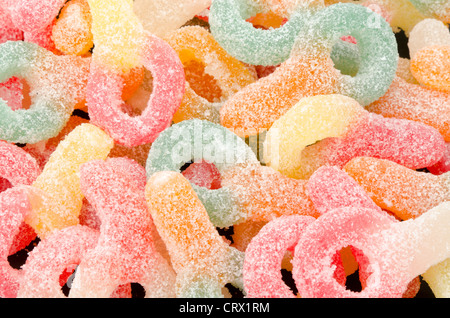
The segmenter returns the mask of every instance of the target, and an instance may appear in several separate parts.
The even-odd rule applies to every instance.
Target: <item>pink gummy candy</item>
[[[243,268],[243,274],[244,286],[247,298],[291,298],[295,297],[292,290],[286,285],[282,278],[281,271],[281,264],[286,251],[297,243],[305,228],[310,224],[315,221],[315,217],[298,215],[293,215],[289,216],[281,216],[266,224],[251,241],[245,251],[245,256]]]
[[[429,167],[427,167],[427,170],[431,173],[436,175],[440,175],[450,171],[450,142],[446,142],[446,150],[443,156],[438,162],[433,165]]]
[[[165,258],[157,251],[152,233],[153,222],[145,200],[144,191],[146,183],[145,169],[133,160],[126,158],[110,158],[105,161],[95,160],[84,164],[81,168],[80,173],[82,190],[86,198],[96,211],[101,222],[100,227],[100,234],[97,246],[88,252],[78,266],[69,297],[109,297],[118,286],[133,282],[140,283],[144,288],[146,297],[174,297],[175,274]]]
[[[16,41],[23,40],[23,32],[13,24],[9,11],[4,4],[0,4],[0,44],[5,42],[8,41]]]
[[[23,149],[13,144],[8,143],[4,141],[0,141],[0,177],[6,180],[13,187],[23,185],[31,185],[40,173],[41,170],[36,160]],[[9,256],[24,248],[36,237],[36,233],[30,226],[23,222],[20,227],[15,240],[9,245],[10,247]]]
[[[2,243],[0,246],[0,297],[5,298],[15,298],[19,287],[22,271],[17,269],[12,268],[8,261],[8,257],[10,254],[10,248],[14,241],[24,220],[25,217],[31,209],[28,199],[27,191],[18,187],[14,187],[0,193],[0,240]]]
[[[114,73],[99,65],[92,63],[90,75],[87,87],[86,99],[91,122],[103,129],[118,143],[130,147],[153,142],[161,131],[168,127],[172,122],[172,117],[180,105],[184,94],[185,86],[184,68],[177,54],[166,42],[149,33],[143,46],[143,53],[142,64],[152,73],[153,81],[153,90],[147,106],[139,116],[132,117],[124,112],[124,103],[121,98],[122,92],[123,80],[119,73]]]
[[[221,175],[219,171],[214,164],[203,161],[204,162],[197,162],[193,163],[186,168],[182,173],[189,181],[199,186],[204,187],[208,189],[219,189],[221,186]]]
[[[75,225],[54,232],[43,240],[31,251],[22,269],[23,274],[20,286],[17,295],[18,298],[60,298],[65,297],[61,289],[60,276],[68,267],[73,269],[73,265],[80,263],[86,253],[95,247],[99,236],[99,232],[86,226],[79,225]]]

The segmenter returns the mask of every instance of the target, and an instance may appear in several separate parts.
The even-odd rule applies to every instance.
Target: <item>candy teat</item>
[[[229,282],[242,290],[242,266],[244,254],[236,249],[228,245],[219,234],[209,218],[208,213],[188,180],[180,172],[170,171],[161,171],[151,175],[147,182],[145,193],[148,206],[153,219],[162,239],[166,245],[171,259],[171,263],[177,275],[176,289],[178,297],[220,297],[221,289]]]
[[[127,158],[109,158],[105,160],[93,160],[84,164],[81,168],[81,187],[87,199],[95,209],[101,221],[98,242],[94,248],[87,252],[78,267],[69,296],[74,298],[85,297],[109,297],[118,286],[133,282],[141,284],[145,290],[145,298],[174,297],[175,275],[172,268],[165,258],[156,249],[152,232],[153,222],[145,201],[144,190],[146,182],[145,169],[134,161]]]

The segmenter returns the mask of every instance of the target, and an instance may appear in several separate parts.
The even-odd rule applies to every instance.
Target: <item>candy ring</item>
[[[380,297],[385,298],[402,297],[412,280],[432,266],[445,260],[449,257],[450,251],[448,244],[433,244],[437,241],[448,242],[449,211],[450,205],[446,202],[428,211],[417,218],[401,222],[394,222],[378,210],[356,207],[339,208],[329,211],[306,228],[295,249],[293,261],[293,276],[298,290],[302,297]],[[348,245],[352,246],[362,252],[366,261],[361,270],[367,278],[363,289],[360,293],[348,290],[333,278],[334,267],[330,266],[332,257],[336,251]],[[320,247],[316,242],[321,242]],[[399,258],[400,252],[403,257]]]
[[[215,165],[221,174],[238,165],[259,164],[255,155],[245,142],[232,132],[221,126],[205,120],[191,119],[175,124],[163,131],[153,143],[148,155],[146,167],[147,177],[150,178],[154,173],[162,171],[170,171],[181,172],[182,166],[191,161],[197,162],[204,161]],[[237,202],[236,194],[226,187],[215,190],[206,189],[192,184],[195,191],[208,212],[212,223],[219,227],[227,227],[242,220],[245,216]]]
[[[20,287],[17,293],[17,298],[61,298],[65,297],[62,291],[59,277],[67,267],[80,263],[87,252],[96,246],[99,236],[98,231],[86,226],[79,225],[75,225],[60,230],[53,233],[39,243],[30,253],[22,269],[23,273]],[[46,256],[52,255],[51,260]]]
[[[176,290],[177,297],[216,297],[223,297],[221,289],[229,282],[242,290],[242,266],[244,254],[226,243],[217,231],[215,226],[211,223],[209,215],[189,182],[182,174],[172,171],[155,172],[148,180],[145,190],[146,201],[157,229],[166,245],[171,259],[171,263],[177,275]]]
[[[323,1],[313,1],[308,7],[304,4],[298,6],[298,8],[281,8],[280,12],[284,17],[288,19],[286,23],[277,29],[265,30],[255,28],[253,25],[245,20],[257,14],[278,7],[270,1],[265,1],[256,3],[248,0],[221,0],[217,1],[213,1],[210,8],[209,21],[211,32],[220,45],[233,56],[239,60],[252,65],[277,65],[285,61],[290,55],[293,44],[299,33],[305,26],[305,22],[309,19],[311,14],[319,8],[323,8]]]
[[[170,125],[174,114],[180,105],[184,93],[185,81],[183,66],[174,50],[164,41],[152,35],[148,34],[143,50],[143,65],[151,71],[153,76],[153,90],[147,106],[139,116],[132,117],[122,111],[121,107],[125,103],[121,100],[123,81],[119,73],[112,72],[100,65],[91,65],[91,71],[87,87],[86,99],[91,123],[97,125],[111,135],[116,142],[130,147],[153,142],[161,131]]]
[[[291,298],[295,297],[292,291],[284,282],[280,271],[281,265],[285,252],[290,248],[296,245],[304,229],[316,219],[312,217],[295,215],[295,216],[280,217],[266,224],[250,242],[245,251],[245,256],[243,270],[243,276],[244,286],[247,298]]]
[[[87,78],[88,62],[77,57],[64,56],[59,57],[33,43],[22,42],[7,42],[0,45],[0,54],[3,58],[0,64],[0,83],[14,76],[18,76],[27,80],[31,90],[30,94],[33,98],[33,102],[29,109],[20,109],[13,111],[4,101],[0,100],[0,139],[13,143],[28,143],[32,144],[56,136],[67,122],[75,106],[84,96],[84,89]],[[65,74],[62,79],[60,73]]]
[[[290,177],[307,179],[319,167],[327,164],[341,167],[352,158],[365,155],[391,160],[413,169],[424,168],[439,161],[445,150],[445,141],[437,130],[429,126],[417,122],[392,118],[386,118],[368,112],[353,99],[340,95],[319,95],[301,100],[283,116],[276,121],[268,132],[264,144],[264,159],[266,164]],[[411,141],[411,134],[421,137]]]
[[[302,98],[316,95],[339,94],[354,98],[364,107],[384,95],[388,89],[396,73],[398,57],[396,40],[389,24],[381,17],[369,9],[362,6],[348,3],[339,3],[327,7],[314,14],[304,33],[296,39],[289,58],[284,62],[271,74],[244,88],[230,98],[221,109],[221,124],[240,133],[243,137],[262,132],[270,128],[274,121],[283,115]],[[334,63],[330,56],[334,46],[346,35],[353,35],[357,41],[360,54],[358,73],[354,76],[344,75],[334,67]]]
[[[4,298],[15,298],[21,281],[22,271],[17,269],[12,268],[8,261],[8,257],[10,254],[10,250],[27,214],[29,213],[31,209],[26,190],[19,187],[15,187],[6,190],[0,193],[0,223],[2,243],[0,249],[1,253],[0,254],[0,296]]]
[[[443,202],[450,200],[450,174],[434,175],[429,173],[417,171],[391,161],[369,157],[358,157],[349,161],[343,168],[366,192],[370,194],[371,199],[380,207],[395,214],[399,218],[403,220],[417,217]]]
[[[101,221],[98,244],[86,254],[79,264],[69,296],[74,298],[85,297],[109,297],[118,286],[134,282],[141,284],[145,291],[145,297],[174,297],[175,275],[170,265],[156,249],[153,234],[153,222],[148,210],[144,193],[146,182],[145,169],[133,160],[126,158],[110,158],[106,160],[94,160],[84,164],[80,170],[80,179],[82,190],[90,204],[94,207]]]
[[[194,118],[211,121],[216,123],[220,122],[219,110],[224,101],[244,87],[249,84],[255,82],[254,76],[250,73],[249,69],[240,62],[231,56],[218,44],[210,33],[204,28],[197,26],[188,26],[179,29],[169,34],[164,39],[178,54],[180,59],[184,66],[186,75],[186,91],[184,97],[178,110],[172,119],[176,123],[185,120]],[[201,83],[202,87],[196,86],[196,87],[189,85],[189,73],[195,73],[191,76],[194,79],[193,84],[197,81]],[[214,91],[215,86],[219,92],[213,95],[208,92]],[[201,74],[203,65],[205,75]],[[197,76],[199,76],[206,81],[199,80]],[[208,81],[206,76],[214,78]]]

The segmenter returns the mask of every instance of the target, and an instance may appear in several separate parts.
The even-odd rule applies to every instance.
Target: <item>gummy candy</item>
[[[171,124],[173,115],[180,105],[185,89],[184,85],[185,79],[182,65],[175,51],[164,41],[148,33],[145,43],[141,48],[143,52],[142,61],[145,67],[151,71],[153,76],[153,90],[146,109],[138,116],[133,117],[122,111],[121,104],[123,104],[122,98],[123,77],[119,73],[110,71],[105,67],[93,61],[86,90],[86,98],[90,120],[94,124],[105,130],[116,142],[129,147],[136,146],[153,142],[160,132]]]
[[[207,120],[218,123],[220,122],[219,110],[224,101],[244,87],[249,84],[255,82],[255,79],[248,69],[239,61],[230,56],[216,41],[210,33],[204,28],[197,26],[187,26],[170,33],[163,39],[177,52],[184,66],[187,79],[186,86],[186,91],[181,104],[173,119],[175,123],[185,120],[194,118]],[[207,82],[203,84],[198,77],[194,77],[193,83],[202,83],[200,88],[189,85],[190,72],[198,74],[195,69],[199,64],[203,67],[206,74],[213,77],[214,82],[217,82],[219,93],[214,96],[207,96],[215,88]]]
[[[131,159],[125,158],[110,158],[106,160],[93,160],[82,165],[80,172],[81,187],[88,201],[92,204],[101,220],[100,231],[97,245],[85,255],[78,267],[69,296],[77,298],[82,297],[109,297],[119,285],[134,282],[141,284],[144,288],[146,297],[174,297],[175,275],[171,267],[167,262],[157,251],[153,243],[153,238],[151,234],[152,220],[148,211],[144,194],[144,190],[146,183],[145,169]]]
[[[220,236],[211,222],[207,212],[190,183],[181,173],[173,171],[161,171],[151,175],[147,182],[145,193],[148,206],[157,229],[166,245],[171,258],[173,268],[177,274],[176,291],[177,297],[223,297],[220,290],[229,282],[242,290],[242,266],[244,254],[226,243]]]
[[[445,0],[409,0],[419,11],[425,15],[441,20],[446,23],[450,23],[450,4]]]
[[[417,122],[392,118],[385,118],[379,115],[369,113],[352,98],[336,94],[315,96],[302,99],[284,115],[276,121],[268,131],[264,144],[264,158],[267,165],[290,177],[307,179],[318,167],[327,164],[341,167],[352,158],[364,155],[390,159],[413,169],[424,168],[439,161],[445,150],[445,141],[436,129]]]

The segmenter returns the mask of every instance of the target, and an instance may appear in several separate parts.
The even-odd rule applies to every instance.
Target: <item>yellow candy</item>
[[[141,49],[144,38],[144,30],[140,21],[133,11],[133,0],[88,0],[92,17],[92,26],[91,31],[93,35],[95,47],[93,57],[95,61],[111,69],[119,72],[126,73],[135,67],[140,66],[141,56]]]
[[[303,149],[316,142],[329,137],[338,137],[344,135],[350,125],[361,117],[365,111],[363,107],[353,99],[339,94],[332,94],[328,95],[319,95],[312,97],[303,98],[295,105],[283,116],[276,120],[267,133],[264,143],[264,159],[266,164],[279,171],[289,177],[299,179],[308,173],[302,170],[301,163],[301,154]]]
[[[437,298],[450,298],[450,259],[448,259],[431,267],[422,275],[423,279],[427,282],[433,292],[434,296]]]
[[[54,230],[64,228],[68,226],[75,225],[79,223],[78,217],[82,206],[82,202],[84,197],[80,188],[79,169],[82,164],[88,161],[98,159],[105,159],[114,145],[113,141],[105,132],[93,125],[85,123],[78,126],[61,141],[50,157],[43,170],[32,185],[30,198],[32,207],[33,208],[26,222],[34,228],[39,237],[44,237]]]

